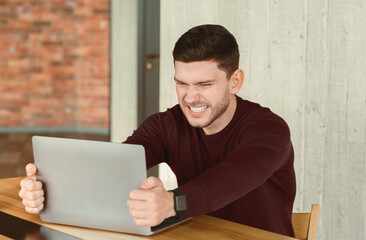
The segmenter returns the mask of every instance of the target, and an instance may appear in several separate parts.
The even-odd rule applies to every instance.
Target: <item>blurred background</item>
[[[30,139],[32,134],[43,134],[108,141],[121,142],[151,113],[165,110],[177,103],[173,78],[174,70],[171,53],[177,39],[190,28],[197,25],[211,23],[223,25],[237,38],[241,55],[240,64],[246,75],[243,88],[238,95],[267,107],[285,119],[290,128],[295,151],[295,166],[297,182],[297,192],[294,208],[295,212],[310,211],[311,204],[320,204],[321,211],[317,240],[366,239],[366,37],[366,2],[362,0],[337,0],[331,1],[305,0],[223,0],[67,0],[63,1],[49,0],[0,0],[0,177],[22,176],[25,162],[32,161]],[[165,167],[159,167],[155,173],[165,180],[168,188],[175,186],[174,178]]]
[[[21,176],[25,174],[24,167],[27,162],[32,162],[31,135],[42,135],[100,140],[109,140],[110,98],[110,4],[109,0],[93,1],[50,1],[42,0],[38,1],[2,0],[0,4],[0,177]]]

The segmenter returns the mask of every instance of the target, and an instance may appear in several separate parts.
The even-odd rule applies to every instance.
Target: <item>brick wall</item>
[[[64,126],[109,127],[109,0],[0,0],[0,127],[9,126]]]

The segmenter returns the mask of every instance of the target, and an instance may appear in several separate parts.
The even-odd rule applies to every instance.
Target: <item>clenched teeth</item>
[[[207,106],[203,106],[201,107],[190,107],[191,111],[196,112],[201,112],[205,110],[206,108],[207,110]]]

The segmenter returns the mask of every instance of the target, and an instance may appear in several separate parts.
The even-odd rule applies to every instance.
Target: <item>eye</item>
[[[176,81],[176,84],[181,86],[185,86],[186,84],[182,82]]]
[[[208,87],[212,86],[212,83],[201,83],[200,86],[204,87]]]

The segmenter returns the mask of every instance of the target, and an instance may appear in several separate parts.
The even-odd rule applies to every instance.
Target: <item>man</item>
[[[175,73],[174,77],[179,104],[168,110],[151,116],[124,142],[134,144],[142,144],[145,148],[148,168],[165,161],[175,172],[179,188],[172,192],[165,190],[162,183],[158,178],[150,177],[141,184],[141,189],[132,190],[127,204],[136,224],[153,226],[157,225],[167,218],[174,216],[184,218],[206,214],[255,227],[294,237],[291,221],[292,209],[296,190],[293,164],[294,156],[288,127],[283,119],[259,105],[242,99],[236,95],[243,83],[244,73],[239,67],[239,51],[235,38],[224,27],[216,25],[203,25],[191,29],[179,38],[173,51]],[[27,165],[28,178],[22,179],[20,195],[28,212],[37,213],[42,209],[44,199],[41,183],[34,180],[36,169],[34,165]],[[179,196],[185,196],[180,201],[185,201],[187,208],[180,211],[174,203]]]

